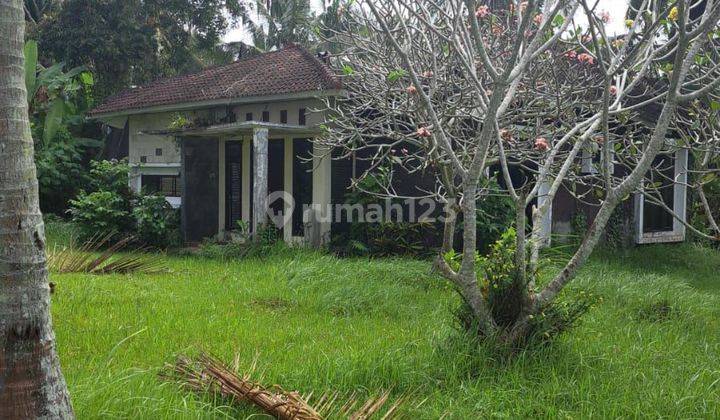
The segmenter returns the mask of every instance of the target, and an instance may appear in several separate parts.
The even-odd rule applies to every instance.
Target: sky
[[[611,18],[607,25],[607,31],[608,35],[620,34],[625,32],[625,16],[628,0],[599,0],[597,11],[605,11],[609,12]],[[250,44],[251,40],[250,35],[244,29],[239,21],[238,24],[227,32],[223,38],[223,42],[231,42],[244,41]],[[309,0],[314,10],[319,11],[322,9],[322,0]],[[584,25],[587,21],[582,13],[578,13],[578,23]]]

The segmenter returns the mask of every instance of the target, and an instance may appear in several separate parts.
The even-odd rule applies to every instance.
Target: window
[[[270,115],[269,111],[263,111],[262,114],[262,121],[265,122],[269,122],[270,120]]]
[[[301,108],[299,109],[298,124],[301,125],[306,125],[306,110],[305,108]]]
[[[246,113],[246,121],[252,121],[253,119],[253,113]]]
[[[287,110],[281,110],[280,113],[280,122],[283,124],[287,124],[288,120],[288,115]]]
[[[140,159],[140,163],[147,163],[147,156],[141,156]]]
[[[678,219],[651,200],[647,200],[642,192],[635,194],[635,235],[636,243],[680,242],[685,240],[686,229],[684,223],[686,219],[687,189],[687,177],[688,151],[684,148],[671,153],[659,154],[654,161],[652,168],[645,177],[644,184],[652,184],[655,190],[652,196],[654,200],[660,200],[677,215]]]
[[[162,156],[163,152],[162,148],[156,148],[155,151],[155,156]]]
[[[156,194],[168,197],[180,197],[181,195],[182,187],[180,177],[176,175],[142,175],[141,182],[142,189],[147,193],[152,194]]]

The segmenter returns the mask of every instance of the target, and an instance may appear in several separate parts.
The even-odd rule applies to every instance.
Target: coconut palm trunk
[[[33,155],[33,143],[29,126],[26,91],[24,79],[24,16],[22,0],[0,0],[0,419],[73,418],[73,413],[65,381],[61,373],[50,313],[50,294],[46,261],[44,227],[38,201],[38,188]]]

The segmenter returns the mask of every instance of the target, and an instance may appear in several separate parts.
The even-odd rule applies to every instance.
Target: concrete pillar
[[[552,204],[551,202],[548,209],[541,221],[541,237],[544,247],[550,246],[551,242],[552,226]],[[541,206],[550,199],[548,195],[551,187],[550,181],[543,182],[539,188],[537,204],[539,208]]]
[[[330,207],[331,199],[331,158],[330,151],[323,146],[314,143],[313,152],[313,205],[314,211],[311,217],[311,223],[314,224],[311,230],[309,241],[312,247],[317,247],[323,245],[329,242],[331,233],[331,222],[332,212]]]
[[[252,233],[255,234],[260,226],[265,225],[267,221],[268,195],[268,128],[255,128],[253,131],[254,170],[253,177],[253,208]]]

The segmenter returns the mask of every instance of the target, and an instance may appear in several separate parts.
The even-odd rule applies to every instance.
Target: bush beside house
[[[147,194],[135,195],[128,186],[129,167],[127,162],[123,161],[91,161],[90,182],[90,191],[81,191],[75,199],[70,201],[71,206],[69,212],[77,226],[82,239],[87,240],[100,235],[134,236],[144,245],[159,248],[175,247],[181,245],[181,239],[179,231],[179,213],[168,204],[164,197]]]

